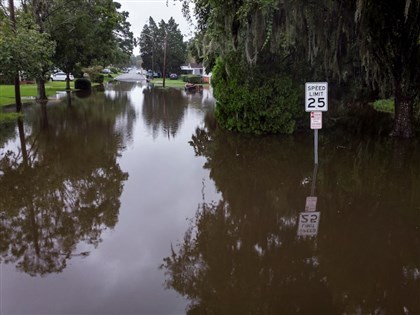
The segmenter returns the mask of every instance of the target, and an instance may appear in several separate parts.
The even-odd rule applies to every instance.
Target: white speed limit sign
[[[328,82],[306,82],[305,85],[305,112],[322,111],[328,111]]]

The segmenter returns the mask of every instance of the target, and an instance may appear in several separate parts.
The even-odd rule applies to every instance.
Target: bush
[[[100,74],[97,75],[92,78],[92,82],[102,84],[104,81],[104,75]]]
[[[91,88],[91,82],[86,78],[78,78],[80,79],[76,79],[74,85],[75,89],[82,90],[90,90]]]
[[[227,61],[217,60],[216,65],[213,69],[212,84],[214,88],[214,94],[217,101],[216,112],[216,117],[220,125],[227,129],[241,132],[261,134],[272,133],[293,133],[296,128],[296,120],[302,117],[304,109],[301,102],[299,88],[294,86],[290,78],[279,71],[259,68],[259,66],[249,66],[244,60],[241,64],[237,56],[231,56]]]
[[[104,80],[104,76],[100,73],[103,69],[103,67],[101,66],[91,66],[93,67],[83,68],[82,67],[82,71],[88,75],[91,81],[91,82],[98,83],[102,84]]]
[[[201,84],[202,82],[202,77],[198,75],[182,75],[181,78],[184,82],[196,84]]]

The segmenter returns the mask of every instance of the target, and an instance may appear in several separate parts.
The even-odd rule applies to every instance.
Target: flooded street
[[[193,94],[174,89],[147,88],[139,83],[118,82],[87,95],[71,94],[45,104],[28,107],[23,122],[0,129],[0,315],[49,314],[244,314],[420,314],[420,149],[417,141],[407,142],[372,135],[358,136],[344,129],[320,131],[319,169],[314,173],[312,133],[298,133],[293,136],[252,136],[226,132],[218,129],[214,120],[214,101],[211,91]],[[302,235],[306,197],[317,196],[316,218]]]

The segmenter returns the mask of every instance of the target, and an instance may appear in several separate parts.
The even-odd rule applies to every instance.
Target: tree
[[[366,69],[367,77],[384,89],[392,92],[387,94],[394,97],[395,109],[395,120],[392,135],[397,137],[408,138],[413,137],[415,133],[413,124],[414,120],[413,114],[415,102],[419,95],[420,63],[420,26],[418,22],[420,18],[420,1],[387,1],[379,2],[358,0],[356,8],[356,20],[360,35],[360,53]]]
[[[11,13],[10,17],[15,22],[9,23],[7,19],[0,19],[0,23],[2,28],[2,35],[0,38],[0,45],[2,48],[0,51],[0,66],[4,75],[12,77],[16,77],[18,72],[26,76],[41,79],[43,78],[43,69],[50,67],[51,63],[51,57],[54,51],[55,46],[48,34],[40,32],[38,26],[34,23],[29,15],[21,10],[15,15]],[[20,111],[20,98],[18,89],[19,77],[15,81],[15,92],[17,111]],[[7,12],[0,10],[3,17],[7,16]]]
[[[181,65],[185,62],[187,53],[187,44],[183,41],[183,37],[174,19],[170,18],[167,23],[162,19],[157,26],[152,17],[149,18],[149,23],[144,26],[139,38],[139,44],[141,48],[141,56],[145,67],[163,73],[164,68],[165,46],[167,47],[166,54],[166,73],[174,72],[175,73],[179,73]]]
[[[156,36],[158,28],[155,22],[152,17],[149,17],[149,21],[148,24],[144,25],[141,33],[139,39],[139,44],[141,52],[141,57],[143,61],[143,66],[154,71],[155,71],[155,61],[154,59],[157,54],[157,49]]]
[[[275,55],[288,50],[293,53],[292,57],[295,66],[290,73],[293,78],[302,78],[299,63],[308,60],[310,66],[303,77],[311,80],[328,79],[341,89],[347,85],[352,91],[357,90],[358,101],[366,102],[381,89],[382,95],[395,97],[395,123],[392,135],[400,137],[410,137],[414,135],[413,126],[413,107],[419,92],[417,85],[420,69],[418,65],[420,47],[419,40],[420,27],[417,22],[420,15],[420,3],[416,1],[393,1],[389,0],[376,3],[366,0],[339,1],[323,0],[318,2],[261,0],[253,1],[229,1],[185,0],[184,7],[187,12],[189,2],[195,3],[195,14],[202,36],[203,50],[208,57],[213,51],[222,57],[232,51],[240,51],[250,64],[257,65],[262,62],[264,52],[269,51]],[[284,62],[281,57],[278,62]]]
[[[49,31],[54,39],[57,43],[57,49],[54,58],[55,64],[68,74],[75,71],[82,66],[87,66],[100,64],[105,65],[116,63],[123,63],[128,61],[132,52],[135,43],[132,32],[130,30],[130,25],[127,21],[128,13],[124,11],[119,13],[120,4],[116,3],[111,0],[96,0],[92,2],[83,0],[63,1],[65,0],[56,0],[57,11],[50,18],[50,26]],[[67,79],[67,88],[69,88],[69,82]]]

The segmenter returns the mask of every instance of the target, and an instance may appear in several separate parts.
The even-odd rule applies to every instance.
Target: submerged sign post
[[[318,129],[322,129],[322,112],[328,111],[328,82],[306,82],[305,85],[305,111],[310,112],[311,116],[311,127],[314,131],[314,156],[315,164],[318,165]]]

